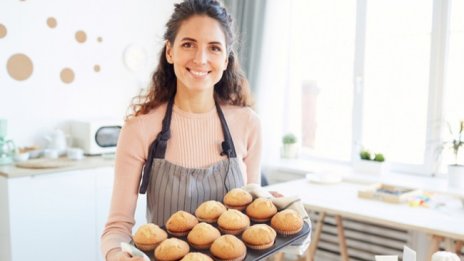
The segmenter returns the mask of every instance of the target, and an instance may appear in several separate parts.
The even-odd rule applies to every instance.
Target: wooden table
[[[437,250],[441,241],[445,238],[449,238],[457,240],[456,249],[461,246],[464,239],[464,207],[458,206],[454,209],[447,209],[446,213],[437,209],[418,207],[411,207],[406,204],[394,204],[368,199],[362,199],[357,196],[358,190],[366,186],[362,184],[350,183],[344,182],[330,185],[316,184],[310,182],[304,179],[272,185],[266,188],[271,191],[277,191],[285,195],[298,195],[302,200],[307,208],[321,213],[321,217],[319,221],[323,220],[325,213],[335,215],[340,243],[340,251],[342,260],[348,260],[343,232],[342,217],[403,229],[422,232],[432,236],[432,245],[429,249],[428,258]],[[322,223],[315,225],[312,245],[309,250],[309,254],[308,259],[311,260],[317,247],[318,237],[322,227]]]

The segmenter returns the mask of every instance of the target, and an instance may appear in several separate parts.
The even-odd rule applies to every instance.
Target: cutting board
[[[76,164],[75,162],[68,159],[32,159],[34,160],[30,160],[22,162],[16,163],[16,167],[22,168],[35,169],[59,168],[70,167]]]

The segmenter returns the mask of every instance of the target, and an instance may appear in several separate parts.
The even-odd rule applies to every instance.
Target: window
[[[464,65],[464,0],[411,0],[407,1],[393,0],[314,0],[302,1],[294,0],[284,6],[293,10],[287,13],[298,32],[269,30],[269,47],[277,39],[288,39],[292,48],[285,49],[292,58],[282,60],[289,65],[288,69],[274,70],[277,74],[265,73],[267,96],[273,93],[275,101],[281,99],[284,108],[281,116],[274,113],[263,125],[266,133],[276,129],[276,119],[281,117],[281,133],[292,131],[300,135],[304,156],[348,162],[357,158],[361,147],[384,153],[393,170],[429,174],[436,171],[435,155],[440,134],[436,128],[444,119],[456,121],[464,119],[464,75],[462,71]],[[274,7],[274,14],[268,14],[270,21],[287,21],[285,17],[281,17],[282,9]],[[274,77],[286,78],[279,74],[287,74],[287,83],[274,81]],[[283,50],[274,48],[265,57]],[[263,71],[269,71],[265,68],[275,63],[265,62]],[[285,5],[270,1],[268,5]],[[295,71],[299,71],[298,82],[295,77]]]
[[[302,83],[300,86],[302,94],[301,108],[302,124],[302,145],[314,156],[350,161],[351,154],[352,120],[353,93],[352,84],[355,35],[356,11],[356,0],[332,0],[330,1],[304,1],[303,5],[298,7],[302,12],[299,23],[305,25],[304,34],[301,33],[303,69]]]
[[[430,57],[432,14],[432,1],[416,0],[402,1],[378,0],[367,2],[365,39],[363,101],[362,120],[362,136],[361,145],[368,149],[383,152],[390,162],[397,162],[421,165],[424,161],[424,157],[427,123]]]

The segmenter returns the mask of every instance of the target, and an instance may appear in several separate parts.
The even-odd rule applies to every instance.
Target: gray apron
[[[168,103],[166,113],[162,123],[162,129],[155,140],[151,145],[149,150],[148,157],[143,169],[143,174],[139,193],[143,194],[147,193],[147,221],[161,226],[165,225],[168,218],[175,212],[179,210],[183,210],[193,214],[198,206],[203,202],[209,200],[216,200],[222,202],[225,194],[230,190],[244,185],[243,177],[240,168],[232,138],[223,113],[218,103],[216,101],[216,107],[220,120],[225,140],[222,144],[222,150],[221,155],[226,155],[228,159],[224,159],[206,168],[188,168],[180,166],[165,160],[165,155],[167,146],[167,142],[170,137],[170,126],[173,108],[173,97]]]

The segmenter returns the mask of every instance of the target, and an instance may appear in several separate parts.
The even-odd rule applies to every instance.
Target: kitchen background
[[[357,179],[367,183],[377,182],[421,188],[463,198],[462,188],[448,188],[446,168],[437,173],[437,145],[446,140],[440,134],[448,128],[437,126],[446,119],[458,127],[462,120],[464,36],[463,20],[464,0],[357,1],[353,0],[234,1],[226,2],[266,4],[253,9],[243,4],[237,11],[244,17],[259,17],[259,9],[267,14],[260,19],[264,27],[244,26],[243,43],[257,42],[246,40],[256,28],[262,33],[256,59],[258,66],[249,66],[254,72],[249,74],[263,127],[265,172],[273,183],[305,178],[306,173],[318,175],[298,184],[313,185],[300,190],[313,199],[312,189],[321,189],[322,200],[331,194],[335,199],[334,210],[342,207],[336,186],[355,186],[349,182],[341,182],[341,173],[356,181],[356,189],[348,200],[348,209],[363,208],[355,194],[359,185]],[[122,122],[132,97],[148,85],[162,42],[164,26],[173,7],[174,0],[98,1],[9,0],[0,2],[0,118],[8,120],[8,137],[19,146],[47,146],[45,138],[57,127],[69,133],[69,121],[109,118]],[[113,176],[112,161],[90,162],[88,158],[77,163],[76,169],[44,170],[37,174],[9,165],[0,170],[0,209],[7,209],[9,215],[0,215],[0,259],[27,260],[51,255],[44,250],[50,241],[73,233],[73,247],[63,241],[53,257],[72,254],[73,260],[101,260],[98,245],[99,237],[107,216]],[[386,205],[372,203],[376,207],[362,219],[346,221],[349,250],[351,260],[372,260],[374,254],[400,253],[404,244],[411,246],[424,256],[428,247],[424,234],[416,235],[415,219],[406,227],[390,226],[391,218],[371,225],[372,214],[390,211]],[[441,217],[425,225],[425,229],[448,223],[447,231],[458,230],[447,242],[458,239],[462,249],[462,205],[451,210],[413,207],[403,204],[388,213],[426,212],[420,217],[429,218],[435,214]],[[361,145],[384,151],[389,169],[382,174],[376,173],[365,174],[351,168],[353,162],[358,162]],[[281,159],[282,136],[288,132],[295,134],[300,152],[297,159]],[[323,231],[324,251],[317,251],[331,256],[320,260],[339,260],[337,232]],[[136,215],[137,223],[145,222],[142,197]],[[366,231],[375,231],[376,241],[365,242]],[[393,242],[385,239],[385,232],[398,234]],[[348,233],[360,229],[356,239]],[[332,186],[318,185],[317,182],[336,183]],[[324,227],[335,228],[330,219]],[[30,253],[23,251],[24,245],[30,246]],[[88,249],[77,254],[76,249]],[[443,221],[449,217],[453,222]]]
[[[65,124],[70,120],[83,120],[105,118],[115,119],[122,122],[131,98],[147,85],[156,60],[157,52],[162,44],[162,35],[165,23],[172,9],[173,1],[161,1],[139,0],[135,2],[121,1],[56,1],[52,0],[40,1],[3,1],[0,5],[0,70],[0,117],[8,120],[8,137],[14,140],[18,146],[45,145],[44,137],[56,127],[66,128]]]

